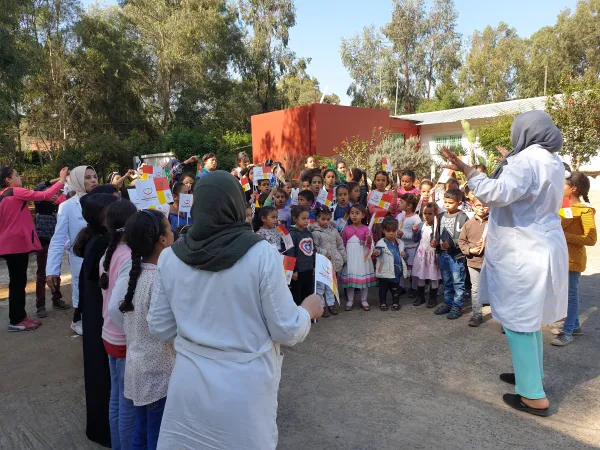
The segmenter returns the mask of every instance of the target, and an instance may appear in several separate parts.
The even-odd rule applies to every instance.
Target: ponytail
[[[105,254],[103,265],[104,272],[101,276],[99,282],[100,288],[107,290],[109,283],[109,278],[108,274],[110,267],[112,257],[118,245],[123,240],[124,228],[127,219],[136,213],[137,209],[133,203],[124,199],[110,205],[106,211],[106,221],[108,230],[110,233],[110,241]]]
[[[569,185],[576,188],[576,192],[577,196],[581,196],[586,203],[590,203],[589,199],[590,181],[588,177],[584,173],[577,171],[572,171],[570,177],[566,180]]]
[[[128,289],[124,299],[119,306],[119,310],[124,313],[129,312],[134,310],[133,300],[139,277],[142,271],[142,259],[148,257],[153,253],[156,244],[159,240],[167,231],[166,221],[163,214],[154,210],[143,210],[135,213],[125,224],[125,240],[132,253],[132,264],[129,277]]]
[[[128,290],[122,303],[120,304],[119,309],[123,313],[132,311],[134,310],[133,299],[134,294],[137,286],[137,282],[141,273],[141,269],[142,257],[140,254],[132,254],[132,265],[129,276]]]

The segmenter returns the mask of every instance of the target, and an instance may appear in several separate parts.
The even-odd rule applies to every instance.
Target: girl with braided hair
[[[150,210],[143,210],[130,217],[125,226],[125,240],[131,251],[131,261],[128,272],[125,266],[120,270],[117,285],[111,296],[109,312],[112,321],[117,325],[122,324],[126,336],[127,354],[125,362],[124,393],[126,398],[132,400],[136,410],[135,425],[131,448],[141,448],[156,449],[169,381],[175,360],[175,352],[171,344],[149,334],[147,318],[154,285],[158,275],[157,264],[161,252],[173,244],[173,233],[166,217],[161,212]],[[123,286],[127,286],[124,298],[119,294],[124,291]]]
[[[136,206],[128,200],[121,200],[109,206],[106,212],[106,224],[110,238],[106,252],[100,261],[99,268],[100,278],[98,283],[102,291],[103,300],[102,313],[104,320],[102,330],[102,340],[108,357],[111,385],[110,394],[109,415],[112,449],[130,449],[133,435],[135,415],[135,409],[132,401],[124,397],[124,380],[126,349],[126,337],[122,330],[112,322],[108,313],[108,306],[118,278],[118,273],[125,264],[131,261],[131,251],[124,241],[124,227],[127,220],[137,212]]]

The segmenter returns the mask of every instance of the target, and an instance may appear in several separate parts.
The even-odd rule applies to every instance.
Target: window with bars
[[[435,147],[438,151],[443,145],[449,148],[458,147],[462,147],[462,135],[442,135],[438,136],[435,136]]]
[[[394,142],[398,141],[402,144],[406,143],[405,142],[405,135],[402,133],[397,133],[392,135],[392,138]]]

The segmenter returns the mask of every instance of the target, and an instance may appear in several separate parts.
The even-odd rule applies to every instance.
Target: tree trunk
[[[406,57],[405,62],[405,81],[407,97],[407,113],[412,113],[413,111],[411,99],[410,94],[410,85],[409,66],[408,57]]]

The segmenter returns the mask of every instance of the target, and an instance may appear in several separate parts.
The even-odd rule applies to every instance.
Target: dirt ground
[[[598,309],[600,285],[600,247],[588,248],[588,269],[581,279],[581,317],[585,334],[568,347],[558,348],[550,345],[550,327],[544,327],[546,391],[551,402],[551,418],[539,418],[509,410],[502,402],[502,395],[512,388],[498,380],[499,373],[512,370],[506,342],[498,323],[490,319],[477,329],[467,327],[468,314],[454,322],[438,316],[423,307],[414,308],[405,297],[401,312],[355,311],[319,321],[303,344],[286,349],[279,399],[279,448],[284,449],[526,449],[573,449],[600,448],[600,313]],[[48,303],[50,315],[38,331],[26,333],[10,333],[0,330],[0,362],[2,369],[0,388],[0,449],[89,449],[100,448],[86,440],[81,338],[74,336],[69,327],[72,311],[53,311]],[[3,260],[0,264],[0,299],[6,297],[7,274]],[[8,323],[8,301],[0,301],[0,324]],[[28,312],[34,313],[35,295],[28,295]],[[594,193],[592,202],[600,205],[600,193]],[[377,305],[374,289],[369,298],[372,305]],[[70,298],[70,285],[63,289],[66,298]],[[30,280],[34,280],[35,263],[33,259]]]

